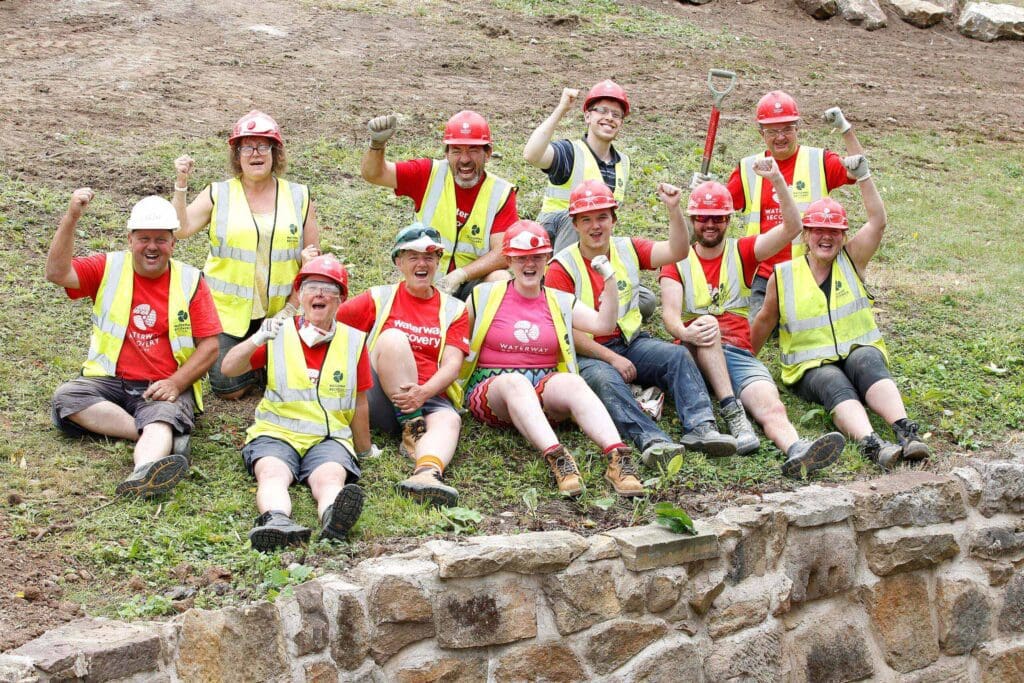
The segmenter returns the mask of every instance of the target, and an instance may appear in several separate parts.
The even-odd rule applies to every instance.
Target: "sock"
[[[542,451],[542,455],[546,457],[547,455],[560,448],[561,444],[557,443],[553,445]]]
[[[626,446],[623,442],[619,442],[609,446],[602,451],[603,455],[607,455],[613,450],[622,448],[626,448]]]
[[[723,410],[728,409],[738,401],[734,395],[730,395],[720,401],[720,406]]]
[[[424,455],[417,458],[414,470],[414,475],[421,472],[425,468],[435,469],[443,476],[444,468],[443,462],[435,456],[431,455]]]
[[[418,409],[410,413],[404,413],[395,408],[395,412],[397,420],[400,426],[404,425],[407,422],[415,418],[423,416],[422,409]]]

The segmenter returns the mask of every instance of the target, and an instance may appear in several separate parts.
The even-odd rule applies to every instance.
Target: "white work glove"
[[[614,271],[607,257],[602,255],[594,257],[591,261],[591,268],[601,276],[602,280],[606,280],[614,276]]]
[[[832,107],[824,112],[822,117],[825,122],[832,125],[833,129],[837,129],[842,134],[844,134],[853,127],[846,119],[842,111],[839,107]]]
[[[356,457],[360,461],[366,459],[374,459],[380,457],[382,453],[381,449],[376,445],[371,443],[371,446],[365,451],[358,453]]]
[[[467,279],[467,275],[464,269],[458,268],[448,274],[436,283],[436,288],[440,291],[451,296]]]
[[[371,135],[370,149],[383,150],[387,142],[394,134],[397,130],[398,121],[396,114],[389,114],[375,117],[366,123]]]
[[[693,190],[699,185],[704,182],[716,180],[716,176],[709,174],[705,174],[698,172],[694,172],[688,189]]]
[[[261,325],[259,330],[250,337],[250,341],[257,347],[262,346],[271,340],[276,338],[282,329],[285,322],[284,318],[275,317],[265,319]]]
[[[843,164],[847,170],[850,177],[854,178],[858,183],[871,177],[871,173],[869,167],[867,159],[864,155],[854,155],[843,158]]]

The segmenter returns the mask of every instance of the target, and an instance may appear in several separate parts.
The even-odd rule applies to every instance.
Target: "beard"
[[[717,237],[711,240],[707,240],[704,238],[702,233],[698,235],[697,240],[702,247],[711,249],[716,247],[724,241],[725,237],[725,231],[717,233]]]

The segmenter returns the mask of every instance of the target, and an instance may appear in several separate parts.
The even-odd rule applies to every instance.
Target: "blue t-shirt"
[[[545,170],[551,183],[557,186],[566,183],[570,178],[574,163],[575,151],[572,141],[564,139],[552,142],[554,156],[550,167]],[[602,178],[606,185],[614,192],[616,188],[616,164],[620,162],[620,156],[613,146],[611,150],[612,161],[606,163],[595,154]],[[587,144],[585,135],[582,141]]]

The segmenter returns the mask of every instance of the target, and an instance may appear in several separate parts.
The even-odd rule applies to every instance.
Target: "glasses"
[[[694,222],[707,223],[712,223],[720,225],[728,223],[731,217],[728,215],[694,215],[692,218]]]
[[[267,144],[260,144],[258,145],[242,145],[238,147],[240,155],[245,156],[251,156],[256,150],[262,155],[267,155],[271,150],[273,145]]]
[[[774,129],[762,128],[761,132],[765,136],[773,139],[790,135],[796,132],[798,126],[794,125],[789,125],[782,128]]]
[[[595,106],[588,111],[594,112],[601,116],[609,116],[616,120],[621,120],[624,118],[624,114],[620,111],[603,106]]]
[[[330,283],[314,281],[304,281],[300,289],[313,295],[321,295],[326,297],[341,296],[341,289],[338,285]]]

